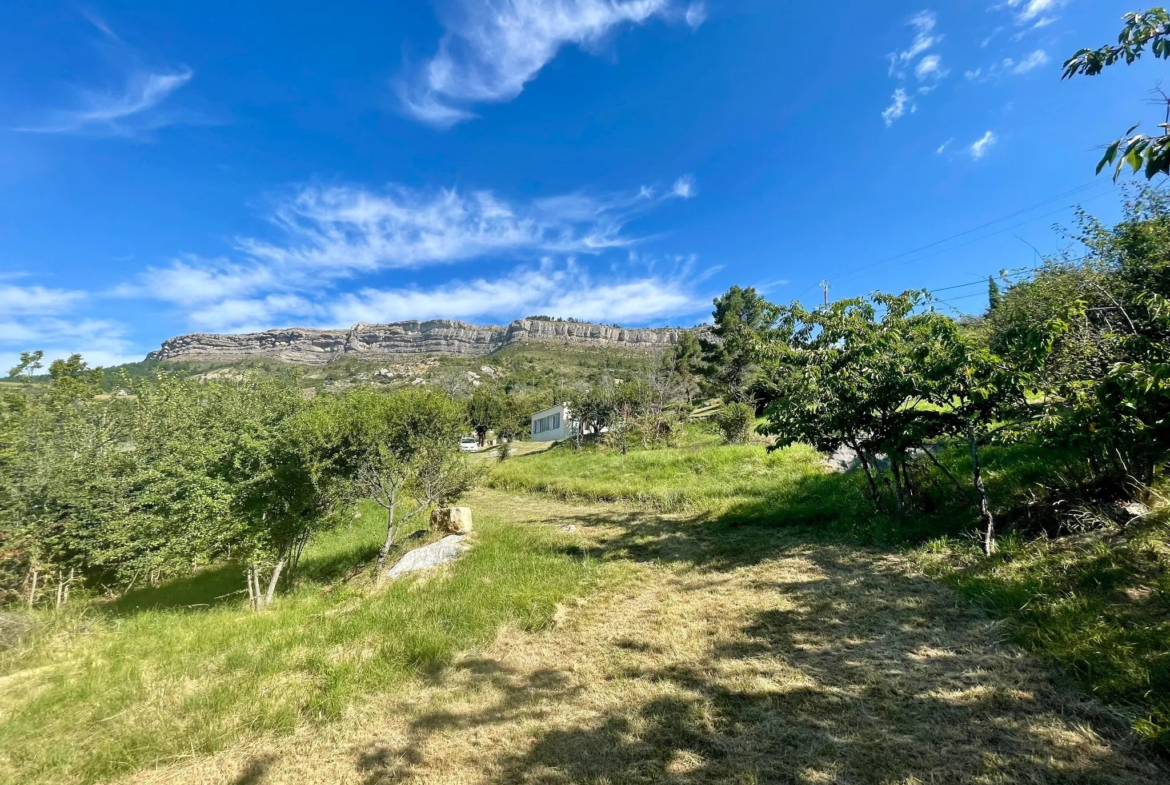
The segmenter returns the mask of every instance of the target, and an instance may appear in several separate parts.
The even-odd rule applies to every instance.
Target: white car
[[[479,447],[477,439],[473,437],[464,437],[460,439],[459,445],[459,449],[464,452],[478,452]]]

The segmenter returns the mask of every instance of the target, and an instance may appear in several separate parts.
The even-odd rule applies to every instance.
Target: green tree
[[[425,389],[406,389],[388,395],[359,387],[347,394],[343,401],[345,435],[341,441],[359,488],[387,512],[386,536],[377,556],[376,575],[381,578],[388,555],[402,527],[435,504],[447,505],[471,485],[475,478],[457,447],[458,438],[467,424],[465,409],[442,393]]]
[[[1153,8],[1148,11],[1131,13],[1124,16],[1124,25],[1116,45],[1105,45],[1095,50],[1082,48],[1064,63],[1063,79],[1069,79],[1076,75],[1096,76],[1109,66],[1121,61],[1130,64],[1141,58],[1147,47],[1156,59],[1170,59],[1170,15],[1162,8]],[[1132,133],[1139,127],[1135,124],[1118,140],[1110,144],[1097,167],[1098,174],[1108,165],[1115,164],[1114,179],[1118,177],[1127,163],[1135,173],[1144,168],[1144,174],[1148,180],[1158,174],[1170,173],[1170,112],[1165,122],[1158,125],[1163,132],[1156,136]],[[1167,98],[1168,112],[1170,111],[1170,98]]]
[[[988,313],[993,312],[999,307],[1001,300],[1001,292],[999,287],[993,276],[988,276]]]
[[[508,415],[508,402],[504,393],[492,385],[482,385],[475,388],[467,402],[468,419],[475,432],[479,445],[483,447],[488,432],[492,430],[498,431]]]
[[[751,399],[756,366],[755,341],[772,327],[780,313],[780,308],[759,295],[754,288],[734,286],[714,301],[715,308],[713,312],[714,325],[711,330],[711,336],[702,342],[705,360],[708,365],[708,373],[718,393],[729,401],[735,400],[746,401]]]

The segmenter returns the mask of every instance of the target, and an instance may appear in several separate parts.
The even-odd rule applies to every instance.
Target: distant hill
[[[573,321],[528,318],[517,320],[506,326],[479,326],[451,320],[407,321],[388,324],[358,324],[347,330],[324,330],[293,328],[238,335],[194,334],[169,339],[147,359],[157,361],[205,361],[276,360],[297,364],[318,365],[345,359],[375,359],[417,355],[477,357],[491,354],[507,347],[530,342],[638,350],[660,350],[672,346],[687,328],[629,328]]]

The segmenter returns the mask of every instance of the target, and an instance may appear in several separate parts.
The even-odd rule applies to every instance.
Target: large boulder
[[[429,545],[412,550],[405,554],[393,567],[386,571],[385,576],[392,579],[411,572],[431,569],[456,560],[470,547],[465,536],[451,535]]]
[[[470,534],[473,530],[472,517],[470,507],[446,507],[432,511],[430,521],[432,529],[453,534]]]

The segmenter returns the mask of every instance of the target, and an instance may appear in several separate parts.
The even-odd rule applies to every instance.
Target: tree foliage
[[[1123,61],[1128,65],[1139,59],[1148,48],[1156,59],[1170,59],[1170,14],[1162,8],[1153,8],[1148,11],[1125,14],[1123,27],[1116,45],[1106,45],[1096,49],[1081,49],[1064,63],[1063,79],[1069,79],[1076,75],[1097,76],[1107,67]],[[1144,169],[1144,175],[1148,180],[1158,174],[1170,174],[1170,99],[1167,99],[1168,110],[1166,121],[1159,124],[1162,134],[1155,136],[1134,133],[1138,125],[1131,126],[1120,139],[1109,144],[1097,167],[1098,174],[1107,166],[1115,164],[1114,179],[1118,177],[1128,163],[1134,173]]]
[[[76,356],[50,365],[50,383],[7,392],[0,402],[0,575],[8,590],[33,603],[43,600],[51,584],[60,603],[77,584],[126,588],[141,580],[155,582],[228,558],[242,565],[252,606],[259,609],[271,602],[281,577],[293,574],[307,541],[342,519],[361,494],[372,492],[371,477],[402,469],[404,495],[423,506],[447,502],[468,484],[469,476],[459,464],[456,441],[465,423],[465,409],[439,393],[414,390],[388,396],[366,390],[340,396],[321,395],[310,400],[288,382],[251,376],[238,381],[194,381],[161,372],[155,381],[124,379],[129,395],[100,395],[101,376]],[[42,358],[35,352],[23,357],[16,376],[28,378]]]

